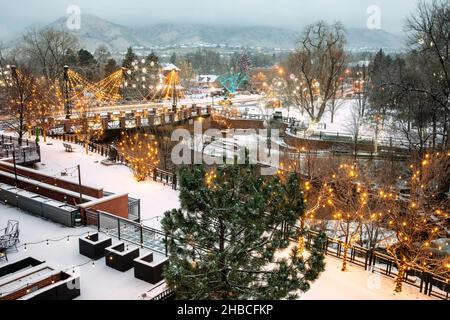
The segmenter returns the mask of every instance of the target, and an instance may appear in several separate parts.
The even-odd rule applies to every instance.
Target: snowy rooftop
[[[165,212],[179,207],[178,192],[173,190],[170,186],[166,186],[161,183],[149,180],[139,183],[133,177],[129,168],[123,165],[107,166],[100,163],[106,158],[90,152],[87,156],[83,147],[73,144],[74,152],[70,153],[65,152],[62,141],[47,139],[47,143],[51,143],[51,145],[42,142],[41,145],[42,162],[36,166],[41,172],[77,183],[78,181],[78,175],[74,166],[80,164],[81,170],[82,183],[89,186],[102,188],[107,191],[117,194],[128,193],[130,197],[141,199],[141,218],[144,225],[155,228],[160,229],[159,221]],[[60,176],[64,172],[68,176]]]
[[[163,63],[161,64],[162,70],[166,71],[170,71],[174,70],[179,71],[181,70],[175,65],[171,63]]]
[[[217,80],[218,76],[216,75],[199,75],[197,78],[197,82],[206,83],[213,83]]]
[[[96,230],[88,227],[70,228],[39,218],[4,204],[0,204],[0,228],[5,227],[8,220],[18,220],[20,224],[20,246],[17,253],[12,250],[8,253],[9,262],[13,262],[29,257],[35,258],[70,274],[74,272],[80,275],[81,296],[76,299],[89,300],[130,300],[139,299],[145,293],[152,296],[157,295],[163,286],[150,284],[134,277],[133,269],[123,273],[106,266],[104,258],[96,261],[94,266],[90,259],[79,254],[78,241],[79,236],[96,232]],[[5,266],[8,262],[0,260],[0,267]],[[149,252],[141,249],[140,250],[141,255]],[[113,245],[119,241],[113,239]],[[33,243],[44,241],[42,243],[33,245]],[[49,246],[45,243],[49,239]],[[50,241],[57,239],[61,241]]]

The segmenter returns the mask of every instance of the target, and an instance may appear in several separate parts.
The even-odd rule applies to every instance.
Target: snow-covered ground
[[[80,235],[87,235],[87,232],[93,233],[97,230],[88,227],[70,228],[45,220],[4,204],[0,203],[0,228],[5,227],[8,220],[19,220],[21,246],[17,253],[12,250],[8,253],[9,262],[14,262],[29,257],[44,261],[51,266],[70,273],[74,271],[80,275],[81,296],[77,299],[90,300],[130,300],[139,299],[141,295],[149,291],[152,295],[158,290],[156,286],[135,278],[133,269],[123,273],[106,266],[104,259],[97,260],[94,267],[90,259],[79,254],[78,239]],[[63,239],[57,242],[49,241],[48,247],[45,240]],[[6,265],[7,261],[1,260],[0,267]],[[140,249],[141,256],[149,251]],[[33,243],[42,241],[45,243],[31,245]],[[119,241],[113,238],[113,244]],[[67,236],[74,236],[67,241]],[[79,267],[82,263],[87,265]]]
[[[160,292],[164,286],[152,285],[134,278],[133,270],[124,273],[111,269],[105,265],[104,259],[97,260],[94,268],[89,259],[78,253],[78,236],[95,230],[87,227],[75,228],[70,228],[36,217],[10,206],[0,204],[0,228],[6,225],[9,219],[19,220],[20,224],[20,235],[21,245],[27,244],[26,252],[22,246],[18,252],[11,251],[8,256],[10,262],[18,261],[26,257],[32,257],[46,262],[50,265],[71,273],[76,265],[87,264],[79,268],[75,267],[75,271],[80,274],[81,284],[81,295],[78,299],[88,300],[115,299],[128,300],[141,299],[142,294],[146,293],[150,296],[154,296]],[[317,281],[313,283],[309,291],[301,295],[299,299],[312,300],[344,300],[359,299],[370,300],[393,299],[433,299],[420,293],[417,289],[405,283],[403,293],[393,293],[394,284],[393,280],[382,275],[371,273],[358,266],[354,266],[349,262],[347,273],[340,270],[342,261],[336,258],[327,256],[326,261],[326,268]],[[63,239],[58,242],[49,241],[49,246],[45,244],[45,239]],[[33,245],[29,243],[44,241],[44,243]],[[0,260],[0,267],[8,263]],[[70,235],[74,235],[68,242],[66,238]],[[118,240],[113,240],[114,244]]]
[[[75,166],[81,164],[82,182],[89,185],[101,187],[105,190],[118,193],[127,192],[133,197],[141,198],[141,215],[145,225],[159,228],[159,222],[155,219],[168,210],[179,207],[178,192],[158,182],[148,181],[139,183],[134,180],[130,170],[125,165],[105,166],[100,163],[103,158],[99,155],[91,153],[87,156],[81,146],[73,145],[75,152],[66,153],[61,141],[48,139],[49,146],[41,141],[42,163],[37,166],[43,172],[60,177],[61,172],[67,171],[68,176],[63,178],[76,182],[78,178]],[[151,285],[134,278],[131,270],[125,273],[118,272],[105,266],[104,261],[99,260],[93,268],[88,259],[78,254],[78,245],[75,237],[68,241],[53,242],[47,247],[45,243],[28,247],[26,252],[22,249],[17,253],[11,252],[9,261],[15,261],[27,256],[32,256],[65,269],[75,265],[88,264],[80,268],[82,293],[81,299],[138,299],[143,293],[152,289]],[[405,283],[403,292],[399,294],[393,292],[394,284],[393,280],[382,275],[370,273],[358,266],[353,266],[349,262],[349,272],[340,272],[341,260],[328,256],[326,270],[312,286],[310,291],[302,295],[300,299],[365,299],[369,300],[384,299],[432,299]],[[21,243],[40,241],[47,239],[63,238],[72,235],[82,234],[94,230],[89,228],[67,228],[38,218],[1,204],[0,209],[0,228],[5,225],[8,219],[20,220]],[[157,287],[152,294],[158,293],[162,287]],[[6,263],[1,261],[0,266]]]
[[[418,289],[406,283],[403,284],[403,291],[399,293],[394,292],[395,283],[392,279],[378,273],[373,273],[365,270],[359,266],[355,266],[349,263],[347,272],[341,272],[342,260],[333,257],[327,256],[326,261],[326,269],[312,285],[310,290],[300,296],[301,299],[308,300],[431,300],[435,298],[419,293]]]
[[[353,136],[355,129],[355,118],[357,103],[356,99],[342,99],[337,101],[337,105],[333,121],[331,123],[331,112],[327,109],[321,119],[314,132],[321,132],[330,135],[336,135],[336,134]],[[271,115],[275,112],[281,112],[284,117],[293,118],[302,123],[307,127],[310,122],[310,118],[306,112],[302,113],[299,107],[284,107],[275,109],[271,108],[265,108],[260,105],[249,103],[241,104],[238,100],[235,104],[237,109],[241,115],[249,115],[257,116],[264,115],[266,116]],[[361,126],[358,128],[359,138],[370,139],[375,136],[375,125],[371,123],[366,119],[360,119]],[[390,138],[402,140],[405,137],[390,129],[391,124],[388,120],[384,128],[380,130],[378,138],[386,140]]]
[[[58,140],[46,139],[51,145],[41,142],[41,148],[42,162],[37,165],[39,170],[47,174],[78,183],[78,174],[75,166],[80,165],[81,171],[82,183],[90,186],[103,188],[106,191],[116,193],[129,193],[130,197],[141,199],[141,218],[144,224],[151,227],[160,228],[159,217],[163,216],[164,212],[179,207],[178,192],[173,190],[170,186],[166,186],[161,183],[148,180],[144,182],[137,182],[133,177],[130,170],[127,166],[123,165],[106,166],[100,163],[105,158],[97,154],[89,152],[87,156],[83,147],[73,144],[74,152],[70,153],[66,152],[62,144],[64,142]],[[61,177],[61,173],[66,171],[68,175]]]

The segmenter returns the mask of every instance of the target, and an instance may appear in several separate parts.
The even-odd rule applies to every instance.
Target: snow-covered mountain
[[[63,28],[71,32],[79,38],[82,46],[93,52],[101,43],[114,52],[123,52],[128,47],[144,47],[184,45],[194,46],[211,45],[221,45],[269,48],[280,48],[285,49],[294,48],[300,35],[300,31],[264,26],[218,26],[194,24],[160,24],[144,27],[129,27],[116,24],[93,15],[83,14],[81,21],[81,28],[77,30],[71,30],[67,29],[65,17],[59,19],[49,25],[50,27]],[[399,50],[404,42],[402,38],[381,30],[374,30],[350,28],[347,31],[348,43],[347,47],[351,50],[376,50],[380,48],[391,50]]]
[[[78,37],[80,42],[80,46],[90,51],[94,51],[100,45],[104,45],[112,51],[124,51],[127,47],[141,45],[145,45],[143,39],[137,38],[133,30],[127,27],[113,23],[93,15],[87,14],[82,14],[80,29],[67,29],[67,18],[65,17],[60,18],[54,22],[47,26],[68,31]]]

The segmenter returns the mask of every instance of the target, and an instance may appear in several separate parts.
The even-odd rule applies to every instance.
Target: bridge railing
[[[354,135],[337,132],[319,131],[308,132],[305,130],[296,130],[292,127],[289,133],[294,136],[301,138],[308,139],[314,139],[324,141],[340,142],[349,143],[353,143],[355,139]],[[378,146],[383,147],[409,147],[409,142],[402,139],[394,138],[390,137],[388,138],[378,138],[377,141]],[[357,143],[360,144],[374,145],[375,141],[374,137],[370,136],[362,135],[358,135],[357,139]]]

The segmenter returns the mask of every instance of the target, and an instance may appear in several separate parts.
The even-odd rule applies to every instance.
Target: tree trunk
[[[332,101],[331,110],[331,123],[334,123],[335,109],[336,98],[334,94]]]
[[[344,251],[342,267],[341,271],[345,272],[347,269],[347,251],[348,247],[347,243],[344,243]]]
[[[437,124],[436,113],[433,113],[432,122],[433,122],[432,127],[432,147],[433,151],[436,150],[436,146],[437,128]]]
[[[22,101],[20,106],[19,123],[19,137],[18,142],[20,147],[22,144],[22,142],[24,134],[24,106]],[[23,100],[22,96],[21,99]]]
[[[87,156],[89,152],[89,141],[87,137],[85,139],[85,150]]]
[[[449,145],[450,138],[448,132],[448,120],[447,113],[444,113],[444,124],[443,131],[442,146],[442,150],[445,150]]]
[[[402,288],[403,280],[405,273],[405,269],[406,269],[404,265],[400,265],[399,267],[398,274],[396,279],[396,283],[395,292],[402,292]]]
[[[375,136],[374,143],[374,153],[377,154],[378,152],[378,145],[379,129],[379,120],[376,120]]]
[[[300,256],[302,256],[304,252],[305,244],[305,240],[303,232],[304,232],[305,224],[305,214],[303,214],[301,218],[301,229],[302,233],[299,237],[298,241],[298,245],[297,254]]]
[[[347,223],[345,240],[344,247],[344,251],[342,267],[341,271],[346,271],[347,269],[347,257],[348,245],[349,239],[350,225],[351,224]]]

